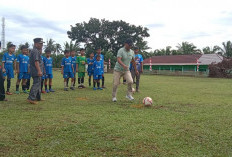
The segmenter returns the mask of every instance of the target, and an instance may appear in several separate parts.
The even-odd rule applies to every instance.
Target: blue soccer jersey
[[[46,75],[52,74],[53,60],[51,57],[47,58],[48,57],[43,57],[44,67],[45,67]]]
[[[102,61],[94,61],[93,66],[94,71],[94,75],[102,75],[103,73],[104,66]]]
[[[7,52],[5,53],[4,54],[2,60],[3,63],[4,61],[6,67],[7,66],[12,66],[13,68],[13,62],[14,62],[16,58],[14,54],[10,54]]]
[[[141,63],[143,62],[143,58],[141,54],[135,54],[134,57],[135,57],[136,67],[138,71],[141,71]],[[133,69],[135,68],[131,65],[133,64],[130,65],[132,70]]]
[[[14,78],[14,73],[13,64],[16,58],[14,54],[10,54],[7,52],[5,53],[4,54],[2,59],[2,63],[3,62],[5,63],[4,67],[6,71],[6,73],[4,73],[4,76],[7,76],[9,78]]]
[[[29,56],[21,54],[19,55],[18,55],[17,59],[17,63],[19,63],[19,72],[21,73],[25,73],[26,72],[27,73],[28,72],[29,60]]]
[[[105,55],[100,54],[100,61],[102,61],[104,65],[104,56]],[[99,55],[97,53],[94,57],[94,61],[96,61],[96,57]]]
[[[93,64],[95,60],[94,61],[94,57],[93,59],[87,58],[88,69],[86,70],[89,72],[93,72]],[[92,64],[91,65],[91,63],[92,63]]]
[[[64,57],[62,60],[61,66],[65,67],[64,68],[64,73],[69,72],[73,72],[72,65],[72,60],[69,56],[69,58]]]
[[[71,58],[74,71],[75,74],[76,71],[76,64],[77,56],[72,57],[71,55],[70,58]]]

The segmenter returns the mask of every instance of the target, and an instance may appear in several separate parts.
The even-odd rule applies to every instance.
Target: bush
[[[220,78],[232,78],[232,59],[224,59],[223,61],[217,64],[213,64],[209,65],[209,77]]]

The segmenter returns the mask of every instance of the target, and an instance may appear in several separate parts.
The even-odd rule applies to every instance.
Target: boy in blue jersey
[[[67,50],[64,51],[65,56],[62,60],[61,66],[62,66],[61,74],[63,74],[64,82],[64,91],[68,91],[67,80],[69,78],[71,78],[71,89],[74,90],[73,83],[74,85],[74,69],[72,63],[72,59],[70,57],[70,52]]]
[[[104,59],[104,55],[101,54],[101,48],[97,48],[96,51],[97,53],[94,58],[96,61],[96,56],[100,55],[98,56],[100,56],[100,61],[102,61],[103,62],[103,66],[104,66],[104,62],[105,64]],[[104,75],[104,68],[103,68],[102,75],[102,88],[105,88],[104,83],[105,80]]]
[[[104,88],[100,88],[100,81],[102,78],[102,76],[104,68],[103,62],[100,60],[101,56],[99,55],[96,56],[96,62],[95,60],[93,64],[94,74],[94,86],[93,90],[98,90],[96,89],[101,90]],[[95,87],[96,85],[97,82],[97,86],[98,88]]]
[[[72,64],[74,71],[74,81],[73,86],[75,89],[76,77],[76,62],[77,58],[76,53],[73,49],[70,53],[71,56],[70,56],[72,60]],[[70,86],[70,88],[71,88],[71,87]]]
[[[7,89],[6,94],[8,95],[12,95],[11,91],[10,93],[11,79],[14,78],[14,66],[16,58],[14,54],[13,53],[15,52],[15,48],[16,46],[12,44],[11,43],[8,47],[8,52],[4,53],[2,60],[2,68],[3,76],[6,77],[7,75]]]
[[[49,56],[51,56],[51,50],[47,49],[45,51],[46,55],[47,56],[43,58],[44,65],[46,73],[45,78],[45,89],[46,93],[52,92],[56,92],[52,89],[52,83],[53,75],[52,71],[53,59]],[[47,89],[47,83],[49,79],[49,89]]]
[[[43,94],[47,92],[43,90],[44,80],[45,80],[46,72],[44,64],[42,64],[42,69],[41,69],[43,76],[42,74],[41,81],[41,93],[43,93]],[[41,52],[41,54],[42,62],[44,59],[44,55],[43,57]]]
[[[140,76],[142,72],[143,74],[143,58],[141,54],[139,54],[139,49],[140,48],[136,47],[134,49],[134,55],[135,59],[136,67],[139,73],[138,72],[137,76],[133,66],[132,65],[130,69],[132,77],[134,83],[136,83],[136,92],[139,92],[139,88]]]
[[[26,83],[30,76],[29,73],[29,64],[28,49],[24,44],[22,47],[21,45],[21,50],[22,54],[18,55],[17,59],[16,72],[18,74],[18,78],[16,84],[16,89],[15,93],[18,94],[20,94],[19,90],[19,86],[22,79],[22,88],[23,92],[28,94],[29,92],[27,90]]]
[[[89,86],[91,86],[91,76],[92,76],[94,71],[93,70],[94,57],[94,53],[91,53],[90,56],[90,58],[87,58],[88,69],[87,70],[89,78]]]

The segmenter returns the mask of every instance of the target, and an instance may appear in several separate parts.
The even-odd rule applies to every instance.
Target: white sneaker
[[[115,98],[114,96],[112,99],[113,102],[116,102],[117,100],[116,96]]]
[[[132,101],[133,100],[135,99],[130,95],[126,95],[126,98]]]

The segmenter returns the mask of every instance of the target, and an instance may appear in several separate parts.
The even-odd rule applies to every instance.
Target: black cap
[[[27,49],[28,47],[26,45],[22,45],[20,49],[23,50],[23,49]]]
[[[15,47],[17,47],[13,44],[11,44],[7,46],[9,47],[7,48]]]
[[[47,48],[45,49],[45,53],[46,53],[50,52],[51,54],[51,49]]]
[[[84,48],[81,48],[80,51],[85,50]]]
[[[43,42],[43,38],[35,38],[34,41],[34,43],[44,43],[46,42]]]
[[[132,38],[131,40],[130,38],[128,39],[124,42],[130,46],[134,45],[133,44]]]

